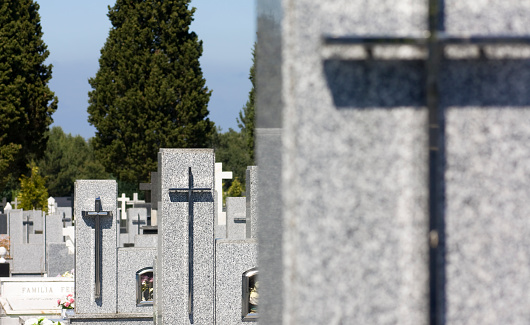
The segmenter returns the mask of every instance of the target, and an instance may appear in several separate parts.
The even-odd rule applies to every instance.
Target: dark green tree
[[[243,108],[239,113],[239,118],[237,119],[238,125],[241,130],[241,132],[245,139],[245,142],[250,159],[251,162],[250,165],[254,165],[254,142],[255,136],[254,132],[255,128],[255,79],[256,50],[256,43],[252,50],[252,65],[250,71],[249,78],[252,84],[252,88],[249,92],[248,100]]]
[[[74,183],[76,179],[106,179],[111,178],[109,174],[105,172],[104,167],[95,159],[93,150],[83,137],[64,133],[61,127],[53,127],[50,131],[46,150],[43,156],[38,162],[40,174],[46,177],[46,186],[50,196],[67,196],[72,194]]]
[[[147,181],[149,172],[157,169],[157,153],[161,147],[197,148],[210,146],[213,123],[207,117],[209,112],[207,107],[211,92],[206,88],[199,61],[202,51],[202,41],[189,29],[195,8],[189,9],[189,0],[148,1],[144,0],[118,0],[108,13],[112,26],[99,60],[100,67],[95,77],[88,80],[93,90],[89,94],[89,122],[96,127],[97,131],[93,142],[97,156],[107,170],[123,181],[132,182]]]
[[[42,39],[43,34],[40,23],[39,5],[32,0],[2,0],[0,4],[0,121],[2,125],[0,134],[0,189],[6,184],[9,174],[12,180],[17,180],[20,174],[27,171],[28,163],[42,154],[46,145],[46,133],[52,121],[51,115],[57,108],[57,98],[47,85],[51,78],[52,66],[43,64],[50,53]]]

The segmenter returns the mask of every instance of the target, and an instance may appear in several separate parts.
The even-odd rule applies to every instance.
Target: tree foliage
[[[43,64],[50,53],[42,39],[42,31],[38,11],[39,5],[32,0],[5,0],[0,2],[0,120],[2,124],[0,136],[0,187],[4,187],[7,180],[6,174],[12,173],[12,178],[16,180],[21,173],[25,172],[27,164],[43,153],[47,140],[45,135],[52,120],[51,114],[57,109],[57,99],[47,85],[51,78],[52,66]]]
[[[220,129],[218,129],[214,136],[213,141],[216,159],[217,162],[223,162],[223,170],[232,171],[233,173],[233,180],[225,180],[223,188],[227,189],[231,186],[233,181],[237,178],[240,180],[244,180],[246,176],[246,167],[252,164],[252,162],[248,153],[245,138],[241,132],[234,131],[233,129],[228,129],[230,130],[222,134]]]
[[[239,118],[237,119],[238,125],[245,140],[247,150],[251,161],[250,165],[254,165],[254,153],[255,133],[254,135],[255,127],[255,95],[256,91],[255,86],[255,75],[256,53],[256,43],[252,50],[252,65],[250,69],[249,78],[252,84],[252,88],[249,92],[248,100],[243,108],[239,113]]]
[[[46,150],[43,156],[38,162],[39,169],[41,174],[46,176],[46,186],[51,196],[70,196],[73,192],[73,186],[76,179],[105,179],[110,178],[109,174],[105,172],[104,167],[95,159],[92,147],[87,143],[83,137],[64,133],[61,127],[53,127],[50,131]]]
[[[89,94],[89,121],[97,130],[94,142],[97,157],[109,172],[113,173],[120,180],[132,182],[147,181],[149,172],[157,169],[157,154],[160,147],[198,148],[210,146],[213,123],[207,117],[209,113],[207,107],[211,92],[206,88],[199,62],[202,51],[202,43],[194,32],[189,30],[195,8],[188,9],[189,0],[148,1],[144,0],[117,0],[115,6],[109,9],[108,17],[113,25],[99,58],[100,67],[95,77],[88,80],[93,90]]]
[[[45,178],[39,174],[39,169],[33,161],[28,166],[30,172],[30,176],[23,175],[20,179],[20,191],[17,198],[20,202],[19,207],[25,210],[33,210],[31,209],[42,210],[47,212],[48,206],[47,207],[48,192],[45,186]]]

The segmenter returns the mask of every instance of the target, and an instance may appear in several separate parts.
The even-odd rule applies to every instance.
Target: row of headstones
[[[257,245],[255,229],[251,226],[257,223],[256,192],[256,167],[249,167],[247,174],[247,198],[227,198],[227,225],[220,225],[216,205],[221,198],[214,186],[215,168],[213,151],[198,149],[161,149],[159,156],[158,184],[161,201],[157,203],[158,209],[158,231],[156,235],[136,234],[135,247],[119,247],[116,196],[116,183],[112,181],[90,181],[78,180],[75,185],[76,245],[76,315],[69,319],[71,323],[84,324],[100,319],[119,318],[124,322],[150,324],[154,321],[159,324],[177,324],[191,322],[198,324],[219,324],[240,323],[244,320],[256,320],[255,308],[257,304]],[[142,279],[154,276],[154,304],[142,300]],[[138,238],[155,238],[156,247],[137,245]],[[138,213],[129,209],[130,215]],[[250,304],[251,292],[254,303]],[[95,203],[100,202],[101,210]]]
[[[5,225],[0,229],[0,233],[5,234],[9,240],[9,255],[12,259],[10,269],[11,275],[44,275],[55,276],[74,269],[74,247],[75,235],[71,215],[71,208],[58,208],[54,214],[48,215],[39,210],[26,211],[19,209],[7,209],[5,214],[0,214],[0,224]]]

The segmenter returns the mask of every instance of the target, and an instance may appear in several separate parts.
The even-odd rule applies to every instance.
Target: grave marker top
[[[95,233],[96,231],[95,240],[95,299],[99,299],[101,296],[101,237],[99,233],[100,231],[100,217],[112,216],[112,212],[106,211],[102,211],[102,206],[100,197],[95,199],[95,207],[94,211],[83,211],[83,217],[95,217]]]
[[[170,188],[169,191],[172,192],[183,192],[187,193],[188,201],[188,212],[189,210],[188,219],[188,253],[189,251],[188,260],[188,312],[190,316],[190,319],[193,319],[193,252],[193,230],[194,226],[193,213],[193,200],[192,195],[196,192],[200,192],[211,191],[211,188],[198,188],[194,187],[192,169],[190,166],[188,169],[188,188]]]
[[[120,203],[121,201],[121,220],[125,220],[126,218],[126,205],[129,200],[130,202],[130,198],[126,197],[124,192],[123,194],[122,192],[122,196],[117,199]]]

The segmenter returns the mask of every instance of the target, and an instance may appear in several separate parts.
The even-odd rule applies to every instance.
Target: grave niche
[[[137,306],[153,305],[154,288],[153,287],[154,280],[153,267],[147,267],[136,272],[137,294]]]
[[[258,268],[253,268],[243,273],[242,278],[242,321],[257,321],[258,317],[258,303],[259,295],[258,290],[259,286],[258,277]]]

